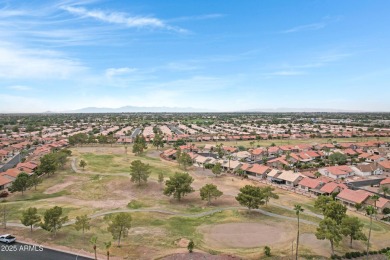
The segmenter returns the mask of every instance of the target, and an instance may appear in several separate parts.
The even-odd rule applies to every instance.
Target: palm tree
[[[97,260],[97,254],[96,250],[97,246],[96,248],[97,241],[97,237],[95,236],[93,236],[90,240],[90,242],[93,246],[94,251],[95,255],[95,260]]]
[[[367,242],[366,259],[368,260],[369,250],[370,240],[371,236],[372,224],[372,219],[374,214],[376,214],[376,210],[375,207],[371,206],[367,206],[366,211],[366,212],[370,217],[370,225],[368,238]]]
[[[390,192],[390,188],[387,186],[381,186],[380,191],[383,192],[384,197],[387,198],[387,194],[389,194]]]
[[[109,260],[110,256],[110,249],[112,245],[111,241],[107,242],[104,242],[104,243],[106,250],[107,256],[107,260]]]
[[[230,155],[227,155],[229,170],[230,173],[230,162],[233,158],[233,156],[229,154]]]
[[[376,210],[376,204],[380,197],[377,195],[373,195],[369,198],[374,202],[374,207]]]
[[[300,218],[300,213],[304,211],[304,210],[301,205],[298,205],[298,204],[294,206],[294,209],[296,213],[297,217],[298,228],[297,229],[297,239],[296,256],[296,260],[298,259],[298,255],[299,241],[299,234]]]

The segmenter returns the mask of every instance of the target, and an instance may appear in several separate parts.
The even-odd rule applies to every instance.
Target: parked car
[[[2,242],[8,244],[12,243],[16,241],[16,238],[13,236],[9,234],[4,234],[6,235],[0,235],[0,242]]]

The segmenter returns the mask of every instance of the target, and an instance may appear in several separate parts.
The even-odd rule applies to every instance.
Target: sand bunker
[[[202,227],[199,231],[204,234],[204,239],[207,244],[217,247],[232,247],[247,248],[256,247],[286,242],[292,240],[293,234],[284,226],[274,226],[277,224],[249,223],[228,223],[226,224],[220,224],[213,226]]]

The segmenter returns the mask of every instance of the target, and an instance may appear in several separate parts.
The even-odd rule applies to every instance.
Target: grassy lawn
[[[218,141],[217,144],[223,143],[224,145],[233,146],[243,146],[247,148],[252,148],[250,143],[254,141],[254,147],[261,146],[269,146],[274,143],[277,146],[287,145],[306,144],[314,144],[327,143],[329,139],[327,138],[315,138],[313,139],[293,139],[285,140],[281,139],[281,140],[277,139],[269,140],[262,140],[240,141]],[[348,142],[363,142],[371,140],[375,141],[378,139],[375,137],[371,137],[367,138],[332,138],[331,140],[339,143]],[[193,142],[199,146],[203,146],[208,143],[213,144],[217,142],[209,141],[202,142]],[[388,141],[390,139],[387,137],[382,137],[378,140]]]

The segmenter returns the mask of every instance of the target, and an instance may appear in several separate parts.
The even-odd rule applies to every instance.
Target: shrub
[[[9,193],[6,191],[2,191],[0,194],[0,198],[3,198],[8,197]]]
[[[264,249],[264,254],[268,257],[272,256],[271,255],[271,248],[269,246],[265,246]]]
[[[352,259],[352,254],[349,252],[348,251],[345,255],[345,258],[350,259]]]
[[[127,204],[127,207],[131,209],[138,209],[143,207],[145,205],[141,202],[136,200],[133,200]]]

